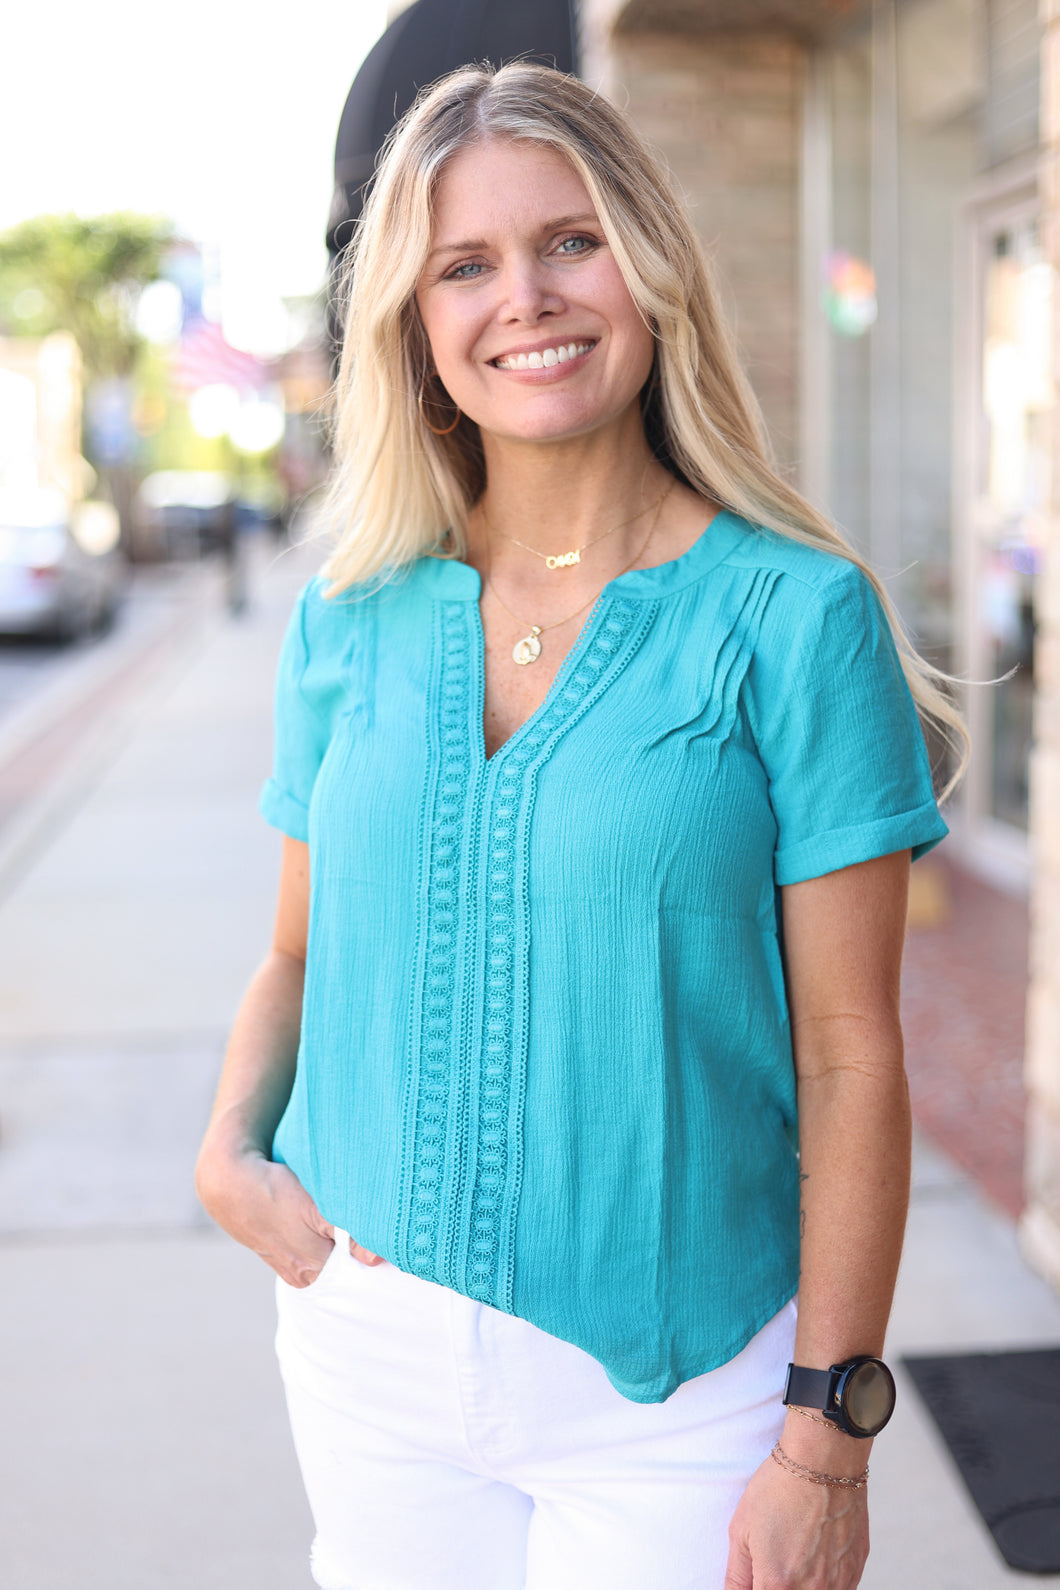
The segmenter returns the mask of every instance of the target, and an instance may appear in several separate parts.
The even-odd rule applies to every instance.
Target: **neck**
[[[488,485],[481,503],[482,517],[487,518],[494,536],[512,536],[545,556],[565,553],[616,526],[616,542],[627,543],[624,522],[650,508],[668,484],[668,476],[649,451],[637,411],[634,424],[623,424],[604,435],[596,434],[550,443],[523,443],[490,436],[483,437]],[[484,526],[472,521],[472,539],[480,541]],[[642,528],[638,523],[627,526],[634,539]]]

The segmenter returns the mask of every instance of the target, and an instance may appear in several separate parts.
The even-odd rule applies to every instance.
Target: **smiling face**
[[[461,149],[444,170],[435,194],[433,248],[417,287],[416,300],[439,377],[455,403],[489,437],[544,443],[586,435],[627,419],[651,370],[654,342],[624,282],[583,182],[560,153],[542,145],[495,140]]]

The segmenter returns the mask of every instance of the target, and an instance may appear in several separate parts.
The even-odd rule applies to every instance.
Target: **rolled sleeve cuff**
[[[258,807],[260,813],[270,825],[282,831],[290,837],[304,842],[308,842],[308,807],[288,792],[271,777],[265,782],[259,798]]]
[[[778,886],[796,883],[901,850],[910,849],[914,861],[932,849],[947,835],[948,829],[932,800],[913,811],[886,817],[850,828],[834,830],[814,836],[777,851],[775,857],[775,876]]]

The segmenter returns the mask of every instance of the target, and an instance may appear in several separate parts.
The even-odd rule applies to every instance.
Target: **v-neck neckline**
[[[656,600],[674,594],[703,577],[721,562],[749,530],[746,522],[728,510],[719,509],[687,551],[666,562],[617,575],[602,588],[540,704],[490,755],[486,754],[485,717],[485,635],[478,606],[483,590],[483,581],[476,567],[459,559],[431,556],[420,559],[422,574],[428,581],[431,594],[441,599],[474,602],[477,608],[472,621],[476,652],[475,748],[487,772],[502,760],[510,750],[529,739],[552,712],[578,666],[597,636],[601,617],[615,599]]]
[[[566,687],[570,675],[584,651],[597,622],[606,593],[606,586],[594,602],[576,636],[559,666],[541,702],[492,753],[486,754],[485,717],[485,635],[477,603],[473,621],[477,647],[477,701],[475,718],[479,731],[479,748],[485,768],[489,769],[517,739],[530,732],[553,706],[561,690]]]

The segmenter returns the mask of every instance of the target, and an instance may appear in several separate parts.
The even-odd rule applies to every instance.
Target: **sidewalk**
[[[0,1461],[0,1581],[15,1590],[312,1590],[305,1557],[311,1526],[290,1444],[272,1352],[272,1287],[266,1268],[209,1226],[193,1195],[192,1167],[235,1006],[271,931],[280,840],[255,814],[256,798],[271,743],[271,683],[278,643],[295,591],[314,564],[303,554],[288,554],[255,582],[251,611],[231,621],[211,594],[176,665],[154,673],[121,724],[104,769],[96,751],[59,774],[64,799],[15,886],[0,899],[0,1354],[0,1396],[5,1434]]]
[[[297,1476],[272,1357],[271,1279],[261,1263],[210,1228],[194,1200],[190,1173],[231,1017],[270,932],[280,840],[255,814],[256,795],[270,756],[272,667],[291,601],[314,559],[295,551],[254,578],[250,613],[235,621],[213,610],[178,664],[152,678],[105,769],[94,763],[0,906],[0,1396],[6,1436],[0,1455],[0,1542],[6,1590],[312,1590],[305,1559],[311,1528]],[[888,1351],[893,1361],[902,1353],[1060,1343],[1060,1301],[1020,1263],[1010,1222],[986,1203],[966,1175],[921,1142],[907,1251]],[[913,1389],[900,1371],[900,1408],[873,1456],[874,1549],[864,1590],[994,1590],[1028,1581],[1003,1567]]]

